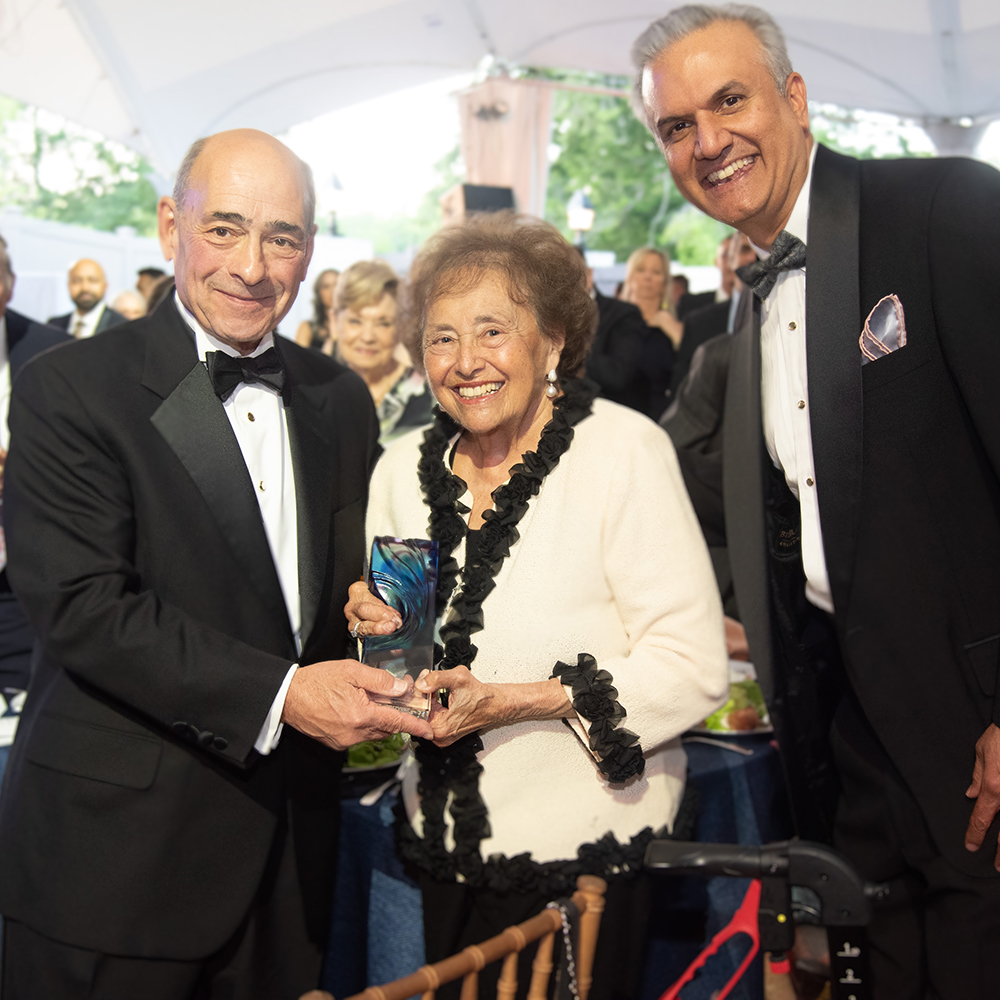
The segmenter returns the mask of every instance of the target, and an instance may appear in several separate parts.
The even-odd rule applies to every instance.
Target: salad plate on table
[[[704,736],[723,737],[742,737],[773,733],[773,728],[756,676],[753,664],[743,661],[730,660],[730,696],[726,703],[701,724],[690,728],[688,732]]]
[[[363,742],[352,746],[348,749],[346,761],[341,770],[345,774],[357,774],[398,768],[400,761],[409,748],[409,735],[400,733],[383,739]]]

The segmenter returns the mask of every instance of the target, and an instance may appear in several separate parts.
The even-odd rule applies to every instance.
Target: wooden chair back
[[[562,933],[562,915],[557,908],[546,908],[541,913],[518,925],[507,928],[501,934],[432,965],[425,966],[408,976],[380,986],[373,986],[347,1000],[402,1000],[420,993],[422,1000],[434,1000],[436,989],[462,978],[461,1000],[478,1000],[478,972],[488,964],[503,959],[503,964],[497,988],[497,1000],[513,1000],[516,994],[518,954],[531,943],[540,941],[533,964],[527,1000],[546,1000],[549,980],[553,967],[553,952],[555,936]],[[580,876],[572,900],[580,913],[575,948],[577,989],[580,1000],[588,1000],[596,945],[604,906],[605,880],[595,876]],[[335,1000],[328,992],[316,990],[303,995],[299,1000]]]

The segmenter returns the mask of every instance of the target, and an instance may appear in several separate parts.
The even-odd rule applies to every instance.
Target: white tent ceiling
[[[172,172],[192,139],[227,127],[252,126],[273,132],[357,101],[476,68],[487,55],[508,64],[574,68],[620,74],[629,73],[628,52],[635,35],[674,4],[651,4],[649,0],[238,0],[11,0],[0,0],[0,92],[52,110],[142,151],[165,172]],[[812,99],[953,124],[952,131],[1000,119],[1000,2],[990,0],[762,0],[786,31],[793,62],[805,77]]]

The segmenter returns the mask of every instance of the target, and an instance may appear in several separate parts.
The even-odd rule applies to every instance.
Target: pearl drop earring
[[[546,374],[546,380],[548,384],[546,385],[545,392],[548,398],[552,399],[558,394],[557,379],[557,373],[555,368],[553,368]]]

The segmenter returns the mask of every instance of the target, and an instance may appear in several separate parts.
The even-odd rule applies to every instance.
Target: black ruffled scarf
[[[565,892],[573,887],[577,874],[628,871],[640,868],[646,844],[654,835],[647,827],[627,845],[621,845],[609,834],[596,844],[584,844],[573,861],[538,864],[527,853],[510,859],[498,856],[483,863],[479,843],[490,836],[487,807],[479,792],[479,777],[483,769],[476,756],[484,748],[479,733],[471,733],[443,749],[426,740],[416,743],[416,758],[420,766],[419,792],[423,817],[423,837],[418,837],[402,815],[399,836],[401,855],[443,882],[459,878],[474,886],[487,885],[497,890]],[[491,494],[495,508],[485,512],[476,556],[466,564],[462,587],[440,632],[443,644],[438,669],[450,669],[461,664],[471,667],[478,650],[470,636],[484,627],[482,605],[495,586],[496,575],[519,536],[516,526],[527,511],[530,499],[538,494],[545,477],[556,467],[572,441],[575,425],[590,415],[597,388],[591,381],[562,380],[563,395],[553,402],[553,416],[542,431],[537,448],[511,469],[510,479]],[[444,459],[449,443],[462,428],[440,409],[435,410],[435,423],[425,432],[418,468],[419,482],[429,510],[429,536],[440,543],[436,611],[441,620],[455,590],[460,568],[454,553],[467,530],[463,515],[470,511],[460,500],[468,485],[450,471]],[[444,843],[446,806],[452,817],[455,850],[449,853]]]

